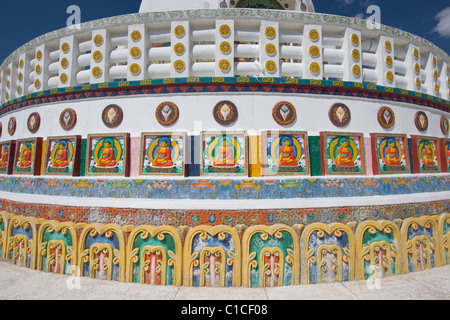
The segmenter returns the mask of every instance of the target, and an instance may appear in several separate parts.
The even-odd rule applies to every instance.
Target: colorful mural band
[[[316,284],[368,279],[373,276],[384,277],[429,269],[447,265],[449,261],[450,214],[428,215],[394,220],[368,220],[357,222],[327,224],[318,222],[306,226],[302,225],[288,226],[283,224],[240,226],[233,227],[222,225],[213,226],[205,225],[177,228],[167,225],[120,226],[116,224],[61,222],[54,220],[43,220],[2,211],[0,215],[0,256],[13,264],[26,268],[65,275],[71,275],[72,266],[78,266],[81,276],[105,280],[145,284],[205,287],[228,287],[235,286],[256,287],[276,287],[301,284]]]

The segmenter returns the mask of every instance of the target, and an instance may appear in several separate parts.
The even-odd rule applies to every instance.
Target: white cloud
[[[433,30],[435,32],[439,33],[441,36],[446,37],[450,37],[450,7],[447,7],[436,15],[436,19],[438,20],[438,24],[436,26]]]

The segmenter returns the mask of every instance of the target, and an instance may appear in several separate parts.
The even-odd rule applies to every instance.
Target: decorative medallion
[[[360,59],[360,51],[357,49],[353,49],[352,52],[352,57],[355,62],[358,62]]]
[[[220,46],[220,51],[224,54],[229,54],[231,52],[232,48],[232,47],[230,43],[226,41],[222,41],[224,42],[221,42],[219,48]]]
[[[174,69],[178,72],[182,72],[184,71],[186,66],[185,65],[184,61],[180,60],[176,60],[174,63]]]
[[[27,127],[29,131],[33,134],[37,132],[40,126],[40,117],[39,113],[35,112],[29,115],[27,122]]]
[[[421,69],[418,63],[415,63],[414,68],[417,75],[420,74]]]
[[[117,105],[111,104],[113,105],[109,105],[103,110],[102,115],[102,120],[105,125],[109,128],[114,128],[120,125],[123,119],[123,113],[122,108]]]
[[[440,126],[441,130],[444,135],[447,135],[449,132],[449,122],[447,117],[443,116],[441,117]]]
[[[99,34],[97,34],[94,38],[93,43],[94,41],[94,44],[98,47],[102,45],[103,43],[103,36]]]
[[[315,74],[313,75],[317,75],[319,74],[321,70],[320,65],[316,62],[314,62],[310,64],[310,69],[311,73]]]
[[[390,71],[389,70],[386,74],[386,78],[390,83],[393,82],[394,78],[394,74]]]
[[[40,88],[41,84],[40,80],[38,79],[36,79],[34,83],[35,86],[38,90]]]
[[[9,90],[10,87],[10,82],[8,79],[6,85]]]
[[[219,66],[220,70],[224,72],[228,72],[230,70],[231,66],[230,62],[228,60],[224,59],[223,59],[219,61]]]
[[[37,51],[36,56],[36,57],[39,62],[42,58],[42,54],[43,56],[42,51],[38,50],[40,51]]]
[[[378,112],[377,117],[379,123],[382,128],[387,129],[391,128],[395,123],[395,115],[391,108],[385,106],[380,108]]]
[[[352,69],[353,73],[356,76],[354,77],[359,77],[361,74],[361,69],[359,65],[354,65]]]
[[[22,86],[20,85],[19,84],[17,88],[17,92],[20,96],[22,93]]]
[[[415,116],[414,120],[416,128],[420,131],[423,132],[427,130],[428,126],[428,118],[425,112],[421,111],[418,111]]]
[[[317,42],[319,39],[319,32],[315,29],[311,29],[309,33],[309,37],[313,42]]]
[[[386,56],[386,64],[390,69],[393,65],[393,60],[391,56]]]
[[[432,61],[434,66],[438,65],[437,64],[437,60],[435,56],[433,56]]]
[[[359,36],[356,34],[352,34],[351,39],[353,45],[355,46],[359,46]]]
[[[12,75],[11,74],[11,68],[8,68],[7,73],[8,76]]]
[[[231,125],[235,123],[238,117],[238,110],[234,103],[230,101],[222,101],[218,103],[217,103],[213,110],[213,116],[216,122],[220,124],[221,125],[226,126]]]
[[[142,36],[141,32],[137,30],[135,30],[131,33],[130,37],[132,41],[136,42],[140,40],[141,40]]]
[[[294,106],[289,102],[283,101],[281,101],[275,105],[272,111],[272,114],[273,118],[279,125],[284,126],[288,126],[294,123],[297,117],[296,110]]]
[[[174,46],[174,50],[175,54],[179,56],[185,53],[185,47],[183,43],[178,43]]]
[[[61,48],[62,52],[66,54],[70,51],[70,47],[69,43],[66,42],[62,44]]]
[[[157,108],[155,114],[155,116],[157,120],[161,125],[166,126],[170,126],[174,124],[178,119],[179,115],[179,110],[176,104],[175,104],[171,102],[162,102]]]
[[[67,108],[61,112],[59,119],[59,122],[62,128],[66,131],[73,129],[76,124],[77,120],[77,116],[75,110],[70,108]]]
[[[265,50],[267,54],[267,55],[272,56],[276,55],[277,51],[277,49],[275,45],[271,43],[270,43],[265,46]]]
[[[15,117],[11,117],[9,120],[8,125],[8,132],[10,136],[13,136],[16,130],[16,119]]]
[[[186,32],[184,26],[180,25],[179,25],[175,27],[174,32],[174,33],[177,38],[181,38],[184,37],[184,36]]]
[[[21,71],[18,75],[18,80],[21,81],[23,80],[23,74]]]
[[[62,84],[63,84],[67,83],[68,79],[68,77],[66,73],[62,73],[60,76],[60,80]]]
[[[136,63],[132,63],[130,67],[130,71],[132,75],[138,75],[141,71],[140,65]]]
[[[390,53],[392,50],[392,45],[390,41],[385,41],[385,50]]]
[[[98,50],[94,52],[92,58],[93,56],[93,60],[97,63],[98,63],[102,60],[103,56],[102,52]]]
[[[19,67],[22,68],[24,67],[24,61],[22,58],[19,63]]]
[[[270,26],[265,29],[265,34],[268,39],[274,39],[276,36],[276,31],[274,27]]]
[[[35,69],[35,71],[39,76],[41,74],[42,70],[41,66],[39,65],[37,65]]]
[[[269,73],[272,73],[276,71],[277,67],[276,63],[272,60],[268,60],[265,65],[266,69]]]
[[[61,66],[64,70],[65,69],[68,67],[69,63],[68,59],[67,58],[63,58],[61,61]]]
[[[413,54],[416,60],[420,59],[419,58],[419,51],[416,47],[413,51]]]
[[[422,83],[420,79],[421,78],[416,78],[416,84],[417,88],[421,88]]]
[[[437,81],[438,77],[438,73],[436,69],[435,71],[434,69],[433,74],[435,81]]]
[[[438,84],[436,83],[434,87],[435,91],[438,93],[440,90],[440,88]]]
[[[330,108],[329,113],[329,118],[330,120],[335,126],[340,127],[344,127],[349,124],[349,123],[351,119],[351,113],[348,107],[344,104],[340,103],[336,103]]]
[[[316,46],[314,45],[309,48],[309,53],[311,57],[315,58],[319,57],[320,53],[320,49]]]
[[[225,24],[219,27],[219,33],[220,33],[222,37],[228,37],[231,33],[231,29],[229,25]]]
[[[97,66],[98,67],[94,67],[92,70],[92,73],[95,78],[99,78],[102,74],[102,70],[101,68]]]

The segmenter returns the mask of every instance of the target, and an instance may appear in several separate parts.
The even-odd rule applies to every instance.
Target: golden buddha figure
[[[19,167],[27,167],[31,166],[32,162],[32,153],[30,145],[28,143],[23,145],[20,155],[19,164],[18,162]]]
[[[58,150],[52,160],[52,166],[60,168],[68,166],[69,162],[68,160],[69,156],[68,152],[67,143],[66,141],[60,141],[59,143]]]
[[[281,166],[297,166],[298,164],[296,160],[295,153],[294,149],[289,140],[290,139],[286,139],[283,141],[283,145],[279,147],[279,152],[278,165]]]
[[[399,154],[398,150],[395,146],[395,142],[393,139],[389,139],[388,145],[385,150],[385,156],[384,160],[385,164],[390,165],[401,165],[400,155]]]
[[[427,141],[427,142],[423,143],[425,144],[425,146],[422,150],[422,161],[424,165],[429,165],[427,166],[435,165],[434,156],[434,149],[432,145],[432,144]]]
[[[227,167],[236,166],[232,147],[230,147],[228,141],[225,139],[222,140],[222,144],[217,150],[217,154],[214,160],[213,165],[216,166]]]
[[[0,159],[0,167],[4,168],[5,167],[8,165],[8,154],[9,156],[8,149],[8,145],[6,144],[2,146],[1,154]]]
[[[105,140],[103,147],[101,151],[100,158],[98,161],[97,166],[102,167],[114,167],[116,164],[115,155],[115,151],[110,140]]]
[[[352,158],[352,155],[350,147],[348,146],[348,142],[347,140],[343,140],[337,150],[337,156],[335,160],[336,165],[341,166],[355,166],[355,164]]]
[[[162,139],[161,143],[156,152],[156,154],[152,164],[155,167],[168,167],[173,166],[172,155],[172,151],[170,147],[169,148],[168,143],[166,139]]]

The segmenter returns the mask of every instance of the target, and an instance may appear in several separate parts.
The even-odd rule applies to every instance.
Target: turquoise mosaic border
[[[450,191],[450,174],[434,176],[393,177],[341,178],[279,179],[270,180],[266,179],[182,179],[178,180],[172,179],[165,180],[161,179],[91,179],[73,178],[65,179],[55,178],[9,177],[4,176],[0,177],[0,190],[6,192],[51,196],[94,198],[189,200],[249,200],[282,199],[333,198],[403,195],[421,193]]]

